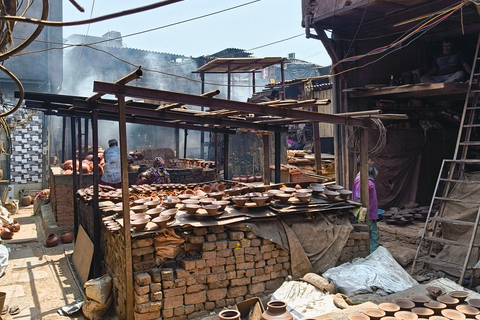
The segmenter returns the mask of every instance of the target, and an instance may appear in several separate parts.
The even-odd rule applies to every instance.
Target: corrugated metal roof
[[[221,73],[225,73],[229,71],[238,73],[239,72],[250,72],[262,69],[266,67],[281,63],[288,59],[277,57],[268,57],[264,58],[217,58],[205,64],[196,70],[195,73],[205,72],[206,73],[213,73],[217,72]]]

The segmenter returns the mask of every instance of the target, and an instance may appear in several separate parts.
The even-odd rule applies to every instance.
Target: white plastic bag
[[[4,245],[0,244],[0,277],[3,275],[5,270],[8,265],[9,254],[8,250]]]
[[[334,282],[338,290],[348,296],[364,293],[376,293],[384,296],[393,293],[408,289],[418,284],[395,260],[386,248],[381,246],[366,258],[355,259],[350,263],[346,263],[330,269],[323,273],[323,277]]]

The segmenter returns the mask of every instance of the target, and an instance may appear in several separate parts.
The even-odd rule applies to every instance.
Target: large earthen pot
[[[51,233],[47,235],[46,242],[47,247],[53,247],[59,244],[60,239],[57,234],[53,233]]]
[[[3,226],[1,227],[0,228],[0,234],[1,238],[7,240],[12,239],[13,235],[13,231],[7,226]]]
[[[25,195],[24,197],[23,195],[20,201],[20,204],[23,206],[29,206],[31,204],[32,200],[30,196],[29,195]]]
[[[14,232],[18,232],[20,229],[20,223],[16,220],[14,219],[12,224],[11,225],[11,230]]]
[[[267,310],[262,314],[261,319],[264,320],[293,320],[293,317],[291,313],[286,309],[287,305],[285,302],[278,300],[272,300],[274,301],[269,301],[267,304]]]
[[[72,232],[68,230],[63,232],[62,231],[61,238],[62,243],[71,243],[73,240],[74,236]]]

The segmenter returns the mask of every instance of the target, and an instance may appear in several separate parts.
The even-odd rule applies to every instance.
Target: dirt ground
[[[4,274],[0,279],[0,291],[6,292],[6,299],[5,303],[12,311],[13,307],[18,306],[20,313],[12,316],[9,311],[1,317],[5,320],[18,319],[46,320],[61,319],[86,319],[80,311],[69,317],[62,316],[56,312],[59,308],[83,298],[81,291],[77,285],[67,258],[73,249],[73,244],[60,244],[55,247],[46,247],[45,242],[45,236],[39,215],[33,215],[33,206],[20,208],[16,214],[11,216],[19,222],[21,226],[20,231],[14,234],[13,240],[2,240],[4,245],[10,250],[8,265]]]
[[[0,279],[0,291],[7,293],[5,304],[10,307],[19,306],[20,314],[12,315],[8,312],[1,317],[5,320],[18,319],[86,319],[80,311],[68,317],[59,315],[56,310],[64,306],[83,299],[82,292],[77,284],[72,268],[67,259],[73,251],[74,244],[60,244],[55,247],[46,247],[45,242],[46,235],[39,215],[33,215],[33,206],[19,208],[18,213],[12,216],[20,223],[21,227],[20,231],[14,235],[13,240],[3,240],[3,244],[10,250],[9,263],[4,275]],[[423,221],[401,226],[389,225],[379,221],[380,239],[380,244],[388,249],[395,256],[398,251],[401,255],[410,257],[414,254],[424,226]],[[104,319],[118,319],[111,311]],[[410,272],[411,262],[404,266],[406,271]],[[357,302],[369,301],[371,297],[364,297]],[[216,315],[210,315],[204,319],[217,319]]]

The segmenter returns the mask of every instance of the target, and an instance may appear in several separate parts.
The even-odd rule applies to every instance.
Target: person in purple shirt
[[[374,178],[377,176],[378,172],[374,166],[374,161],[370,158],[368,159],[369,187],[369,200],[370,240],[370,253],[376,250],[379,246],[379,231],[377,226],[378,214],[378,207],[377,196],[374,182]],[[360,171],[356,177],[352,187],[352,200],[357,202],[360,198]],[[360,164],[360,157],[357,157],[357,164]]]

